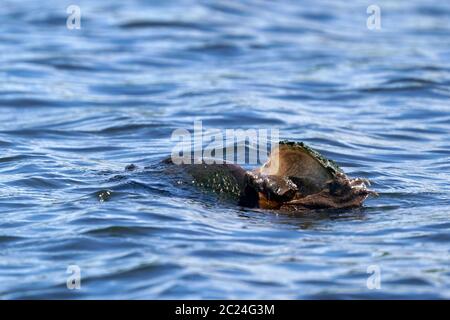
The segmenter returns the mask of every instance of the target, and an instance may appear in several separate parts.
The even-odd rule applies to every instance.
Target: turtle
[[[360,207],[369,195],[377,195],[374,191],[367,189],[370,184],[367,179],[357,178],[352,179],[348,177],[336,162],[328,159],[312,148],[302,142],[284,140],[279,142],[276,148],[272,151],[267,160],[261,167],[248,171],[238,165],[232,163],[210,164],[203,162],[196,164],[182,164],[176,165],[168,158],[164,162],[179,167],[187,173],[193,184],[203,189],[209,190],[235,202],[239,205],[245,207],[277,210],[289,212],[302,212],[314,209],[339,209]]]

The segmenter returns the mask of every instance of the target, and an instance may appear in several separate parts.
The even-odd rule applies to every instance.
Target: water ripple
[[[382,3],[382,29],[378,32],[366,29],[366,3],[271,1],[246,0],[237,2],[176,0],[172,1],[81,1],[82,29],[66,29],[66,7],[57,1],[5,1],[1,11],[0,58],[0,201],[0,296],[6,299],[39,298],[227,299],[231,298],[394,299],[450,298],[449,236],[450,176],[449,38],[450,24],[443,22],[450,12],[448,2],[425,4],[419,0],[410,1],[406,7],[395,3]],[[350,176],[369,178],[379,195],[368,200],[362,209],[329,211],[319,210],[299,215],[241,208],[202,190],[179,184],[179,176],[168,173],[160,162],[173,150],[172,131],[180,127],[192,130],[194,120],[202,120],[205,129],[279,129],[281,138],[306,142],[339,163]],[[75,264],[82,269],[82,291],[66,289],[67,266]],[[367,289],[367,267],[373,265],[381,267],[381,290]]]

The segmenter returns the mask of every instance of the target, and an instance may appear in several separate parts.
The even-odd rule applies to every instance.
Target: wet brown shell
[[[252,179],[254,188],[259,192],[262,207],[290,210],[288,211],[315,208],[340,208],[358,206],[373,192],[366,189],[367,180],[359,179],[349,179],[335,162],[327,159],[318,152],[312,149],[301,142],[282,141],[272,152],[267,162],[260,168],[248,173]]]

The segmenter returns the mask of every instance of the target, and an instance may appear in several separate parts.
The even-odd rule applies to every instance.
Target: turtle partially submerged
[[[371,194],[376,193],[366,188],[369,183],[366,179],[350,179],[335,162],[327,159],[317,152],[301,142],[282,141],[270,155],[267,162],[259,168],[252,171],[247,171],[237,165],[231,164],[183,164],[179,166],[191,176],[194,184],[222,195],[234,200],[241,206],[262,208],[293,212],[314,209],[339,208],[348,208],[361,206],[364,200]]]

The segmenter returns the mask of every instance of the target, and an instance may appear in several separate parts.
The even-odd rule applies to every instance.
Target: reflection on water
[[[73,3],[5,0],[0,11],[0,173],[0,298],[450,298],[449,233],[450,123],[449,4],[414,0],[406,4],[380,0],[382,30],[367,30],[367,2],[227,1],[78,1],[82,13],[81,30],[66,29],[66,7]],[[303,216],[240,208],[199,190],[177,187],[176,177],[167,176],[158,163],[172,152],[171,134],[175,128],[192,128],[194,120],[202,120],[205,128],[279,128],[281,138],[305,141],[337,162],[352,176],[369,178],[380,197],[368,199],[364,208],[334,212],[318,211]],[[67,266],[76,264],[81,268],[82,290],[66,289]],[[381,272],[381,290],[367,289],[368,266],[379,265]],[[124,170],[132,162],[138,170]]]

